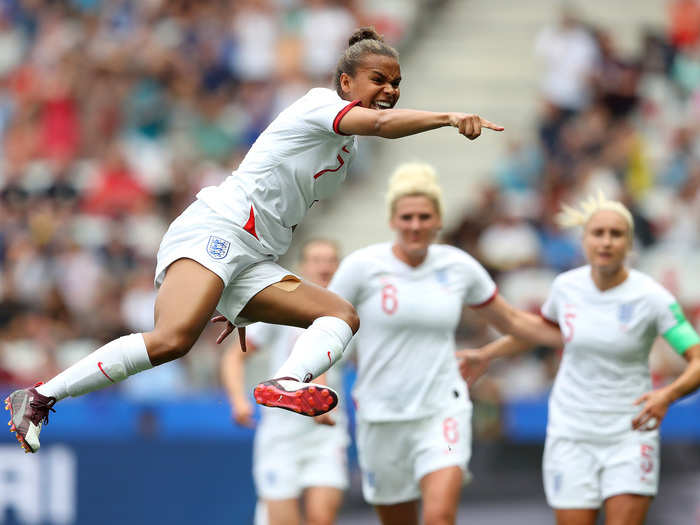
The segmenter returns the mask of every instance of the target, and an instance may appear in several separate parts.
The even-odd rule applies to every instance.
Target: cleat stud
[[[308,388],[308,392],[312,394],[314,394],[316,392],[316,388],[312,386]]]

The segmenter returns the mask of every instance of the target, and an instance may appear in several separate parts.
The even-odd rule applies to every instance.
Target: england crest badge
[[[619,305],[618,310],[618,320],[620,324],[623,331],[627,330],[630,322],[632,321],[634,314],[635,307],[635,303],[632,302]]]
[[[218,237],[214,236],[210,236],[207,246],[207,252],[211,258],[216,259],[221,259],[225,258],[228,253],[230,245],[230,242]]]

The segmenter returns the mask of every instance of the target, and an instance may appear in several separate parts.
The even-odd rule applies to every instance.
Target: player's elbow
[[[382,110],[376,111],[376,114],[373,126],[374,135],[379,137],[391,139],[398,138],[402,136],[396,129],[394,122],[394,116],[391,110],[387,109],[388,110]]]

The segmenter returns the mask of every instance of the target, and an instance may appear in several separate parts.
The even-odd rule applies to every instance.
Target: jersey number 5
[[[387,284],[382,288],[381,297],[381,303],[382,309],[386,314],[391,315],[397,311],[398,305],[397,291],[396,287],[392,284]]]
[[[574,320],[576,317],[576,313],[572,312],[566,312],[564,315],[564,321],[566,328],[566,333],[564,334],[564,338],[565,344],[569,342],[573,339],[574,333]]]

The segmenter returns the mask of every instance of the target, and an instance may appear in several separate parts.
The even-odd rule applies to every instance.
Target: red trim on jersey
[[[499,292],[498,287],[496,287],[492,295],[485,301],[481,303],[473,305],[470,305],[471,308],[481,308],[486,306],[492,302],[495,299]]]
[[[539,312],[540,317],[548,324],[557,328],[559,328],[559,323],[555,321],[551,320],[544,316],[545,315],[541,312]]]
[[[342,148],[342,152],[343,150],[344,152],[349,154],[350,152],[347,148],[347,146],[343,146]]]
[[[249,218],[247,222],[243,227],[243,229],[259,240],[255,227],[255,219],[253,207],[251,204]]]
[[[361,102],[360,100],[355,100],[351,102],[338,112],[333,122],[333,130],[336,134],[347,136],[347,134],[343,133],[339,130],[339,126],[340,122],[347,112]]]
[[[318,172],[314,175],[314,179],[316,179],[323,175],[324,173],[331,172],[335,172],[339,170],[344,164],[344,161],[340,154],[338,154],[337,157],[339,164],[336,168],[332,169],[328,168],[329,169],[324,169]]]

